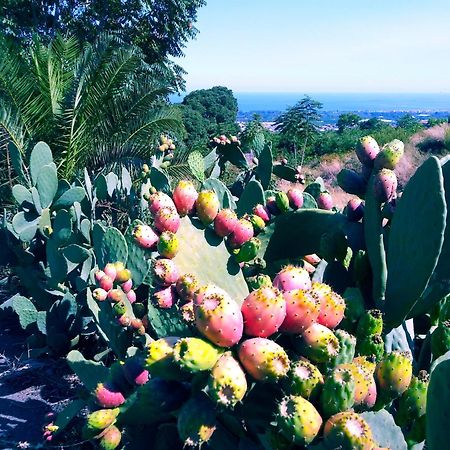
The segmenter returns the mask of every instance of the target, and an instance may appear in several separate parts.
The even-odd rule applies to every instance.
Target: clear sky
[[[217,85],[224,85],[239,92],[450,92],[450,0],[208,0],[207,5],[200,10],[197,26],[200,32],[196,40],[188,43],[185,57],[179,61],[187,71],[187,91]]]

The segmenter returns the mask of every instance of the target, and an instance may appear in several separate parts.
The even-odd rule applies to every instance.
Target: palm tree
[[[124,43],[118,36],[104,34],[93,44],[80,45],[76,38],[57,36],[47,47],[36,37],[26,54],[19,53],[16,46],[4,38],[0,38],[0,146],[4,140],[12,141],[25,157],[36,142],[42,140],[48,143],[52,149],[61,175],[71,179],[84,167],[94,170],[117,163],[133,163],[146,159],[152,154],[155,141],[161,132],[177,133],[182,131],[182,122],[176,109],[167,104],[167,95],[171,92],[168,80],[170,68],[159,63],[153,65],[145,63],[141,50],[137,47]]]

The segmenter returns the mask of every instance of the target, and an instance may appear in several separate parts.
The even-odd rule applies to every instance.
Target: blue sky
[[[208,0],[207,5],[200,10],[197,26],[200,32],[196,40],[188,43],[185,57],[179,61],[187,71],[187,91],[217,85],[224,85],[239,92],[450,92],[450,0]]]

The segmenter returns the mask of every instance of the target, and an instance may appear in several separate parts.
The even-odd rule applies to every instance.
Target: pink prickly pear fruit
[[[97,270],[95,273],[95,279],[98,283],[100,281],[102,277],[106,275],[104,271],[100,270]]]
[[[112,281],[115,281],[117,274],[117,270],[114,264],[112,263],[107,263],[103,270],[104,272],[104,273],[112,279]]]
[[[389,169],[394,170],[397,165],[401,159],[404,153],[404,143],[398,139],[394,139],[394,140],[390,142],[383,146],[382,150],[378,153],[375,159],[374,164],[375,169]]]
[[[114,425],[112,425],[103,433],[99,442],[99,448],[102,450],[115,450],[120,444],[122,435],[120,430]]]
[[[125,294],[119,289],[113,289],[108,292],[108,299],[111,301],[116,303],[122,301],[123,299]]]
[[[251,222],[241,217],[238,222],[234,231],[229,237],[228,241],[231,248],[235,249],[241,247],[244,243],[248,241],[254,237],[254,231],[253,226]]]
[[[269,381],[276,382],[281,378],[286,376],[289,370],[290,364],[289,358],[283,348],[273,341],[265,338],[258,337],[246,340],[240,345],[238,352],[240,362],[248,373],[255,379],[261,381]]]
[[[317,322],[320,324],[332,329],[336,327],[343,320],[346,306],[344,299],[339,295],[332,291],[330,293],[326,294],[321,302],[320,313]]]
[[[132,289],[133,283],[132,279],[129,279],[129,280],[123,283],[122,283],[121,287],[124,292],[125,293],[127,294]]]
[[[317,323],[314,323],[302,333],[302,340],[304,353],[306,357],[317,363],[326,363],[338,355],[340,347],[339,340],[329,328]]]
[[[188,273],[189,274],[184,274],[179,277],[176,283],[176,289],[178,294],[183,301],[188,302],[194,301],[193,300],[196,292],[200,286],[200,285],[196,276],[192,274]]]
[[[319,209],[327,210],[331,210],[333,207],[333,200],[331,194],[328,192],[321,192],[317,198],[316,200],[318,205]]]
[[[270,220],[270,213],[266,207],[261,204],[257,204],[253,209],[253,214],[254,214],[262,219],[266,222],[269,222]]]
[[[195,203],[198,197],[198,193],[194,186],[192,182],[185,180],[181,180],[176,187],[173,192],[173,200],[175,204],[177,210],[180,216],[184,216],[193,213],[195,208]]]
[[[175,233],[178,231],[180,224],[180,217],[178,213],[175,208],[163,207],[157,211],[154,216],[154,225],[159,232],[169,231]]]
[[[267,337],[278,331],[286,316],[286,302],[281,293],[278,289],[271,287],[262,287],[250,293],[245,299],[241,307],[241,311],[244,318],[244,331],[248,336]]]
[[[310,255],[305,255],[303,258],[305,261],[314,266],[320,263],[321,259],[317,254],[308,254]]]
[[[101,288],[96,288],[92,293],[93,298],[98,301],[105,301],[108,296],[108,292]]]
[[[131,324],[131,318],[125,314],[123,315],[117,319],[118,324],[122,326],[123,327],[129,327]]]
[[[135,303],[137,298],[136,295],[135,291],[131,289],[126,294],[126,296],[128,300],[131,304]]]
[[[213,285],[209,285],[199,289],[194,300],[194,311],[197,330],[215,344],[221,347],[230,347],[238,343],[242,336],[243,332],[243,316],[237,303],[223,290]]]
[[[358,222],[363,218],[364,214],[364,204],[361,199],[357,198],[351,198],[347,204],[346,209],[346,214],[348,219],[352,222]]]
[[[299,334],[303,332],[313,324],[318,318],[320,311],[320,302],[308,291],[297,289],[282,293],[286,303],[286,316],[280,328],[280,331],[292,334]]]
[[[131,279],[132,275],[131,276],[131,271],[128,269],[117,270],[116,282],[120,283],[124,283]]]
[[[139,224],[135,227],[132,234],[135,240],[140,247],[149,249],[154,247],[158,241],[159,237],[153,230],[152,228],[146,225]]]
[[[387,169],[383,169],[374,175],[373,184],[374,194],[376,199],[381,203],[388,202],[395,196],[397,188],[397,179],[396,174],[391,170]]]
[[[131,323],[130,324],[132,329],[136,330],[139,335],[144,335],[145,333],[145,327],[142,320],[140,319],[134,318],[136,319],[131,319]]]
[[[148,382],[149,377],[149,373],[144,367],[143,361],[139,358],[130,358],[125,361],[124,370],[125,377],[130,384],[135,385],[142,385]]]
[[[273,285],[281,291],[289,291],[298,289],[307,290],[311,288],[311,281],[308,272],[303,268],[291,265],[288,265],[281,270],[275,277],[273,281]]]
[[[291,208],[295,210],[298,209],[302,208],[304,202],[303,193],[300,189],[296,188],[292,188],[288,190],[287,194]]]
[[[220,205],[219,200],[215,192],[211,190],[202,190],[198,195],[196,202],[196,211],[198,217],[204,225],[208,225],[212,223],[218,214]]]
[[[375,159],[377,155],[380,151],[379,145],[373,137],[369,136],[366,136],[361,138],[358,142],[356,146],[356,154],[361,163],[365,166],[372,167]]]
[[[154,262],[153,267],[153,273],[155,280],[159,285],[166,286],[176,283],[179,278],[179,272],[177,266],[173,260],[169,259],[159,259]]]
[[[174,208],[175,210],[175,205],[171,198],[166,194],[159,191],[155,193],[150,195],[148,199],[149,207],[150,211],[153,215],[157,213],[161,208],[165,207]]]
[[[362,406],[367,409],[371,409],[375,406],[377,398],[377,388],[376,383],[373,376],[370,376],[369,386],[367,394],[362,402]]]
[[[214,229],[216,234],[221,237],[225,237],[231,234],[236,228],[238,224],[238,218],[236,214],[233,210],[229,209],[222,209],[217,215],[214,220]]]
[[[189,323],[191,323],[195,322],[194,306],[193,301],[190,301],[182,305],[180,309],[181,315],[183,319],[184,320]]]
[[[160,308],[167,309],[172,307],[176,301],[175,290],[173,286],[169,286],[156,290],[153,295],[153,296],[157,304]]]
[[[99,281],[98,284],[100,288],[108,292],[109,291],[113,288],[113,281],[108,275],[104,275]]]
[[[171,259],[175,257],[179,250],[179,241],[177,237],[173,232],[165,231],[160,235],[157,246],[158,251],[163,258],[167,258]]]
[[[101,406],[105,408],[115,408],[121,405],[125,402],[125,398],[121,392],[117,388],[111,384],[104,383],[99,383],[94,391],[94,395],[97,403]]]
[[[326,295],[327,295],[332,292],[332,290],[330,286],[326,284],[319,282],[313,282],[312,285],[311,290],[311,294],[318,300],[320,305],[324,300]]]

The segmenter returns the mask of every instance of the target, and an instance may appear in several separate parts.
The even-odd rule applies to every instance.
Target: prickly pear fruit
[[[171,259],[178,253],[179,247],[179,241],[177,237],[173,232],[165,231],[160,235],[157,246],[158,251],[163,258],[167,258]]]
[[[444,354],[450,350],[450,320],[448,321],[440,322],[436,329],[433,332],[431,336],[431,348],[434,360],[436,359]]]
[[[117,417],[120,412],[120,408],[115,408],[113,409],[104,409],[93,412],[88,416],[85,428],[82,433],[88,438],[97,435],[101,431],[105,429],[111,425],[115,423]]]
[[[119,406],[125,402],[125,398],[121,392],[114,386],[110,383],[99,383],[96,388],[94,392],[95,397],[98,404],[104,408],[115,408]]]
[[[262,219],[266,222],[269,222],[270,220],[270,213],[266,207],[261,204],[257,204],[253,209],[253,213]]]
[[[377,388],[376,383],[374,377],[370,375],[369,380],[369,384],[368,391],[362,402],[360,404],[359,409],[364,409],[369,410],[373,408],[376,403],[377,397]]]
[[[324,382],[324,378],[318,368],[307,360],[305,359],[301,359],[291,364],[286,383],[287,390],[292,394],[301,396],[307,399],[315,399],[318,395]]]
[[[193,213],[195,208],[195,203],[197,199],[198,194],[192,182],[185,180],[180,180],[173,192],[173,200],[175,204],[177,210],[180,216],[184,216]]]
[[[279,215],[281,211],[280,210],[277,205],[275,196],[271,196],[266,199],[266,207],[270,214],[273,215]]]
[[[160,232],[169,231],[175,234],[178,230],[180,225],[180,217],[178,213],[175,208],[163,207],[155,214],[154,219],[154,225],[156,229]]]
[[[339,341],[333,332],[328,328],[315,322],[302,333],[302,348],[306,357],[317,363],[328,362],[337,356],[339,352]]]
[[[208,384],[208,395],[217,403],[227,407],[232,407],[242,400],[247,390],[247,383],[245,374],[237,360],[233,356],[231,352],[227,352],[221,355],[211,371]]]
[[[198,195],[196,202],[196,211],[198,217],[204,225],[208,225],[213,222],[217,215],[219,211],[220,204],[217,196],[215,192],[211,190],[202,190]]]
[[[244,318],[244,331],[248,336],[267,337],[278,331],[286,316],[286,302],[278,289],[271,287],[264,287],[250,293],[245,299],[241,307],[241,311]]]
[[[133,357],[134,358],[129,358],[125,360],[124,368],[123,370],[125,377],[130,384],[139,386],[144,384],[148,382],[149,376],[149,372],[142,366],[144,366],[143,362],[141,358]]]
[[[292,188],[288,190],[287,195],[291,208],[295,210],[302,208],[304,202],[303,193],[300,189],[296,188]]]
[[[329,417],[340,412],[350,409],[354,403],[356,383],[352,374],[348,369],[337,368],[327,377],[323,386],[320,400],[321,402],[322,411],[325,417]]]
[[[338,173],[337,178],[338,185],[343,189],[346,193],[354,195],[358,195],[364,196],[366,189],[366,181],[363,176],[359,174],[353,170],[344,168]]]
[[[137,299],[135,291],[131,289],[126,294],[126,296],[129,302],[132,304],[137,301],[135,300]]]
[[[221,237],[225,237],[229,235],[234,231],[236,227],[238,222],[238,218],[236,214],[233,210],[229,209],[222,209],[217,215],[214,220],[214,229],[216,234]]]
[[[193,373],[211,369],[217,361],[220,355],[220,351],[210,343],[201,339],[192,337],[186,337],[178,340],[173,349],[173,354],[175,362],[185,371]]]
[[[252,224],[255,233],[257,234],[264,230],[266,226],[266,224],[262,218],[254,214],[253,214],[248,217],[248,219]]]
[[[286,193],[281,191],[276,193],[275,198],[276,204],[279,210],[283,213],[288,211],[289,209],[289,199]]]
[[[311,326],[318,318],[320,310],[320,304],[318,300],[311,295],[310,291],[306,291],[299,289],[286,291],[282,294],[286,303],[286,316],[280,328],[280,330],[287,333],[296,334],[301,333]]]
[[[357,351],[359,355],[364,356],[373,356],[377,362],[381,360],[385,352],[384,343],[382,336],[377,334],[375,335],[370,335],[363,338],[358,339],[357,347]]]
[[[291,265],[288,265],[281,270],[275,277],[272,284],[282,292],[299,289],[306,290],[311,289],[311,281],[308,273],[305,269]]]
[[[426,413],[427,393],[429,381],[429,375],[424,371],[420,371],[418,377],[413,376],[409,387],[402,395],[399,400],[397,414],[395,418],[397,424],[403,427],[412,421],[420,418]]]
[[[140,247],[148,249],[155,247],[157,243],[159,238],[158,236],[151,227],[147,225],[140,224],[135,226],[132,233],[135,240]]]
[[[176,297],[175,290],[174,286],[168,286],[157,290],[153,293],[153,297],[155,301],[159,308],[167,309],[172,307],[176,302],[177,298]]]
[[[299,445],[307,445],[317,436],[322,424],[322,418],[313,405],[307,400],[300,396],[291,395],[283,398],[277,408],[277,414],[276,418],[278,427],[283,435],[290,440]]]
[[[113,280],[108,275],[104,275],[99,281],[98,284],[100,288],[107,292],[111,290],[113,287]]]
[[[180,310],[181,316],[186,322],[190,323],[194,323],[195,321],[195,317],[194,310],[193,301],[190,301],[181,306]]]
[[[325,444],[327,448],[347,450],[372,450],[375,445],[370,427],[364,419],[359,415],[350,411],[345,411],[337,414],[329,418],[325,424],[324,431]]]
[[[131,328],[137,331],[139,333],[137,334],[144,335],[145,333],[145,328],[142,320],[141,319],[133,318],[135,319],[131,319]]]
[[[334,366],[338,365],[352,362],[355,354],[356,344],[356,338],[352,335],[343,330],[339,329],[334,331],[334,333],[337,338],[339,342],[339,353],[335,358],[333,362]]]
[[[176,283],[176,288],[177,292],[181,299],[185,302],[190,302],[194,300],[195,293],[200,286],[197,278],[195,275],[188,273],[189,274],[184,274],[179,277]]]
[[[374,176],[373,186],[375,198],[381,203],[388,202],[395,196],[397,188],[397,178],[396,174],[392,170],[386,169],[382,169],[381,171],[377,172]]]
[[[246,340],[240,345],[238,352],[240,362],[251,376],[257,380],[262,381],[271,381],[275,382],[288,374],[290,364],[288,356],[282,347],[273,341],[259,337]]]
[[[129,279],[129,280],[121,284],[121,287],[124,293],[127,294],[131,291],[133,284],[133,283],[132,279]]]
[[[321,192],[317,198],[316,200],[319,209],[327,210],[331,210],[333,207],[333,199],[330,193],[328,192]]]
[[[103,433],[101,438],[99,442],[99,448],[102,450],[112,450],[116,449],[119,445],[122,437],[120,430],[114,425],[112,425]]]
[[[406,391],[410,384],[412,377],[412,363],[410,354],[406,352],[401,352],[395,351],[386,355],[378,364],[375,372],[378,385],[380,389],[379,395],[383,397],[383,400],[396,398]]]
[[[196,294],[194,300],[194,310],[197,329],[206,337],[215,344],[221,347],[229,347],[234,345],[241,339],[243,332],[243,317],[238,305],[225,291],[213,285],[209,285],[199,289]]]
[[[118,324],[123,327],[129,327],[131,324],[131,318],[127,315],[125,314],[123,315],[117,319]]]
[[[117,272],[116,279],[115,281],[120,284],[126,282],[131,279],[132,275],[130,270],[125,268],[121,270],[118,270]]]
[[[122,301],[115,303],[113,306],[113,312],[116,317],[119,317],[123,315],[127,312],[127,308],[125,302],[123,301]]]
[[[150,195],[148,202],[150,211],[154,216],[161,208],[165,207],[174,208],[175,210],[175,205],[171,198],[166,194],[162,192],[158,191]]]
[[[401,159],[404,153],[404,143],[398,139],[394,139],[394,140],[384,145],[381,151],[377,155],[374,162],[374,166],[376,170],[383,169],[387,169],[394,170],[397,165]]]
[[[359,320],[357,330],[357,335],[359,338],[363,338],[367,336],[376,335],[380,335],[383,330],[383,321],[382,312],[376,308],[371,310],[365,311]]]
[[[235,229],[228,239],[228,242],[231,248],[235,249],[240,247],[246,242],[250,240],[254,235],[254,231],[252,223],[248,220],[242,218],[239,219]]]
[[[174,347],[180,337],[167,337],[165,338],[161,338],[150,343],[147,348],[147,353],[145,363],[145,367],[150,373],[154,377],[171,380],[177,380],[183,378],[184,375],[179,367],[174,360]]]
[[[114,264],[112,263],[107,263],[103,270],[104,274],[110,277],[112,281],[115,281],[117,273],[117,270]]]
[[[342,297],[332,291],[330,293],[326,294],[321,302],[319,317],[318,316],[317,322],[329,328],[335,328],[341,322],[344,317],[345,309],[345,302]]]
[[[101,288],[96,288],[92,293],[93,298],[98,301],[105,301],[108,296],[108,292]]]
[[[160,285],[164,286],[168,286],[172,284],[176,283],[179,278],[179,272],[177,266],[173,260],[169,259],[158,259],[154,261],[152,268],[155,281]]]
[[[367,372],[372,375],[374,374],[376,367],[376,363],[373,357],[369,356],[358,356],[353,359],[353,363],[362,368]]]
[[[379,145],[373,137],[369,136],[366,136],[361,138],[358,142],[356,146],[356,154],[361,163],[366,166],[371,167],[373,166],[375,158],[380,151]]]
[[[201,447],[201,445],[209,441],[217,426],[215,409],[212,401],[208,399],[206,395],[198,395],[188,400],[181,408],[178,416],[177,427],[179,436],[184,442],[185,446],[190,447]]]
[[[125,295],[120,289],[113,289],[108,292],[108,299],[113,302],[119,302],[123,300]]]
[[[371,384],[372,376],[365,368],[354,363],[340,364],[336,368],[348,370],[351,372],[355,381],[355,396],[354,401],[355,405],[359,405],[363,404],[365,400],[369,393],[369,389]]]
[[[257,238],[251,238],[249,241],[245,242],[239,250],[235,257],[237,262],[240,263],[244,262],[248,262],[254,259],[258,254],[259,250],[261,246],[261,241]]]
[[[348,201],[346,208],[346,214],[349,221],[354,222],[358,222],[363,218],[364,214],[364,204],[361,199],[357,198],[353,198]]]
[[[272,287],[272,281],[269,275],[261,274],[246,279],[248,285],[251,290],[255,290],[260,288],[263,287]]]

